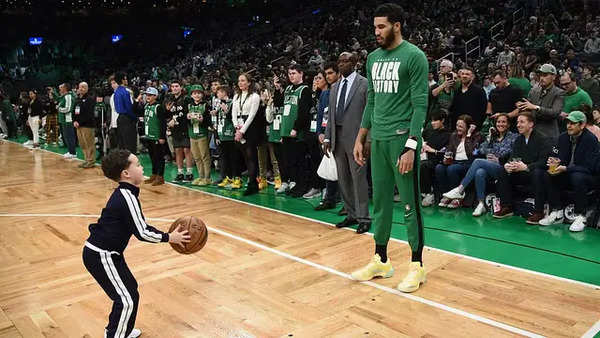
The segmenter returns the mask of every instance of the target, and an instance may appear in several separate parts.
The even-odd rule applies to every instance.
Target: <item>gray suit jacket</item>
[[[350,147],[351,152],[362,121],[363,114],[367,99],[367,91],[368,83],[366,78],[357,73],[351,88],[349,88],[348,98],[345,103],[345,109],[343,123],[344,139],[339,141],[336,137],[336,120],[337,100],[338,92],[341,81],[338,81],[332,85],[330,93],[328,111],[329,117],[325,133],[325,138],[329,140],[332,152],[335,150],[336,145],[342,142],[345,146]]]
[[[540,110],[535,113],[536,119],[536,129],[545,136],[550,138],[555,141],[556,141],[559,135],[558,121],[557,120],[563,108],[564,100],[564,91],[555,86],[554,86],[542,96],[542,89],[540,86],[536,86],[529,92],[529,101],[534,104],[539,106]]]

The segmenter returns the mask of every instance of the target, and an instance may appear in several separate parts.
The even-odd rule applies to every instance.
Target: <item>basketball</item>
[[[169,243],[174,250],[182,254],[191,254],[197,252],[203,248],[207,242],[208,232],[205,224],[199,219],[193,216],[185,216],[176,220],[170,227],[168,232],[170,233],[176,230],[181,224],[182,230],[188,230],[190,237],[190,242],[182,244],[183,248],[180,244]]]

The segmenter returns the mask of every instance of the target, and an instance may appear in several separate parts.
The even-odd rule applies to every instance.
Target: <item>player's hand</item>
[[[397,163],[399,172],[401,174],[406,174],[413,170],[415,151],[411,149],[409,149],[401,155]]]
[[[179,244],[183,249],[183,243],[187,243],[190,242],[190,236],[188,231],[187,230],[183,230],[181,224],[179,227],[169,234],[169,241],[170,243]]]

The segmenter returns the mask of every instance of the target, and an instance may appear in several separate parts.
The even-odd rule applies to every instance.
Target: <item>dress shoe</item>
[[[348,214],[345,208],[343,207],[338,211],[337,215],[338,213],[338,216],[344,216]]]
[[[358,220],[346,217],[342,222],[336,224],[336,227],[339,228],[347,227],[353,225],[358,224]]]
[[[327,210],[335,208],[335,203],[322,201],[318,206],[316,206],[314,210],[316,211],[320,211]]]
[[[357,234],[362,234],[367,232],[370,230],[371,224],[369,223],[363,222],[359,222],[359,224],[356,231]]]

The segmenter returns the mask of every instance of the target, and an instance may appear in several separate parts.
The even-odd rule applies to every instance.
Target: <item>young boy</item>
[[[200,85],[191,85],[190,90],[193,101],[188,104],[188,113],[187,118],[190,120],[188,126],[188,134],[190,139],[192,155],[195,161],[199,177],[192,182],[193,185],[202,186],[208,185],[212,183],[210,174],[211,172],[211,161],[209,145],[208,130],[211,126],[211,122],[208,103],[203,100],[203,87]]]
[[[139,240],[153,243],[166,242],[180,244],[189,242],[191,236],[180,228],[171,233],[165,233],[147,224],[138,199],[139,187],[143,180],[143,168],[140,164],[138,158],[125,149],[118,149],[111,152],[103,158],[102,167],[105,176],[119,184],[109,199],[98,222],[89,226],[90,235],[85,243],[83,250],[83,261],[86,268],[113,302],[112,310],[109,316],[109,322],[105,329],[105,337],[123,337],[134,338],[141,335],[141,330],[133,328],[135,322],[139,300],[138,284],[128,267],[123,256],[124,251],[132,234],[136,236]]]
[[[170,112],[170,117],[167,118],[168,126],[170,129],[173,142],[173,147],[175,151],[177,170],[177,175],[174,182],[179,183],[185,182],[189,183],[193,181],[193,167],[190,146],[190,139],[188,133],[188,126],[187,111],[190,100],[183,94],[181,85],[179,80],[173,80],[171,84],[171,89],[172,95],[168,97],[165,103],[166,110]],[[184,159],[185,159],[187,171],[184,176]]]
[[[217,118],[217,135],[216,142],[219,147],[219,151],[225,177],[218,185],[220,187],[229,187],[233,189],[238,189],[242,187],[241,178],[241,171],[239,167],[240,159],[240,155],[238,148],[236,148],[234,140],[235,128],[232,121],[232,102],[229,98],[230,89],[226,86],[219,86],[216,93],[219,101],[218,107],[216,112]]]

